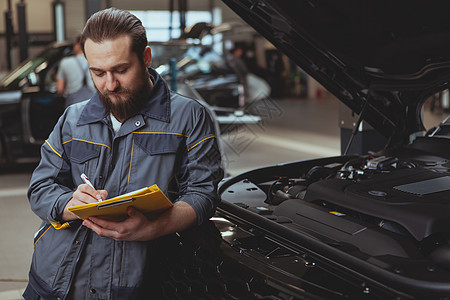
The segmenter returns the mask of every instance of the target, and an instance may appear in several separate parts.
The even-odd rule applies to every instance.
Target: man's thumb
[[[135,216],[136,214],[136,210],[131,206],[130,205],[127,209],[127,213],[131,218],[131,216]]]

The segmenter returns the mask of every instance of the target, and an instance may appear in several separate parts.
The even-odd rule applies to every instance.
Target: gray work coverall
[[[115,135],[107,114],[97,95],[90,100],[72,105],[64,113],[41,149],[41,161],[32,176],[28,193],[31,209],[44,221],[36,236],[28,289],[24,292],[25,299],[33,299],[38,294],[47,299],[66,299],[71,286],[82,287],[83,299],[138,299],[138,294],[144,285],[152,242],[125,242],[99,236],[81,224],[81,220],[63,223],[60,219],[64,208],[79,184],[83,183],[80,176],[83,172],[89,177],[96,188],[108,190],[108,198],[155,184],[174,201],[184,201],[191,205],[197,214],[197,223],[200,224],[212,216],[218,203],[217,185],[223,176],[214,126],[205,108],[196,101],[170,91],[164,81],[154,70],[150,69],[151,77],[154,83],[147,103],[140,113],[125,121]],[[175,197],[168,192],[175,186],[177,193]],[[86,275],[74,277],[75,272]]]

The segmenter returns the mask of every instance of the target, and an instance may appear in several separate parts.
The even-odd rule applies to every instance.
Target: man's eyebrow
[[[121,67],[125,67],[129,65],[128,63],[122,63],[115,65],[110,68],[111,70],[115,70],[121,68]],[[93,67],[89,67],[90,70],[99,72],[101,71],[105,71],[104,69],[100,68]]]

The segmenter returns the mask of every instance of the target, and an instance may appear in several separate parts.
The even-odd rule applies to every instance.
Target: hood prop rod
[[[346,148],[343,154],[343,155],[347,155],[354,138],[356,135],[359,127],[363,119],[362,118],[368,106],[369,102],[369,98],[370,96],[368,95],[367,99],[359,115],[356,123],[352,131],[352,133],[346,146]]]

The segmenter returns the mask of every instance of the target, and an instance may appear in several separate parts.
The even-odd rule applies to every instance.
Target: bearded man
[[[41,162],[33,173],[28,193],[31,209],[44,221],[36,235],[29,284],[24,294],[25,299],[152,299],[146,288],[146,279],[151,271],[149,260],[155,239],[202,223],[213,215],[218,202],[217,185],[223,176],[214,125],[205,108],[196,101],[170,91],[164,81],[150,66],[152,55],[147,43],[146,32],[139,19],[127,11],[110,8],[94,14],[87,22],[81,36],[81,43],[97,92],[91,99],[68,107],[41,149]],[[72,206],[91,203],[149,186],[156,184],[173,201],[174,206],[157,217],[150,219],[132,207],[128,208],[128,218],[118,223],[94,217],[82,221],[67,208]],[[90,178],[94,188],[84,183],[79,176],[84,173]],[[176,197],[171,197],[174,188]]]

